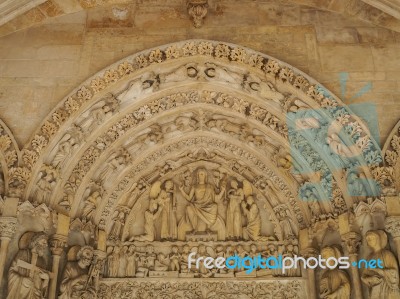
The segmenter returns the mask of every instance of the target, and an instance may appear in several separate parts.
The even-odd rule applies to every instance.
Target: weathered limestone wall
[[[21,146],[26,143],[44,118],[62,98],[81,82],[101,69],[130,54],[159,45],[192,38],[210,39],[236,43],[268,54],[291,64],[318,80],[348,103],[373,102],[377,104],[382,143],[400,117],[400,33],[395,32],[336,14],[296,5],[282,5],[249,1],[235,1],[214,5],[210,8],[202,28],[194,28],[186,12],[186,6],[175,1],[167,5],[162,1],[146,1],[142,4],[100,7],[51,19],[41,25],[13,33],[0,39],[0,116],[12,130]],[[349,72],[346,95],[342,97],[339,76],[339,72]],[[351,98],[368,82],[373,82],[372,90],[355,99]]]

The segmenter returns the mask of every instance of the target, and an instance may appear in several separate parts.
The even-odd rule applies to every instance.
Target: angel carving
[[[49,203],[49,198],[53,189],[56,184],[56,180],[58,176],[58,175],[57,171],[50,166],[45,165],[39,173],[39,177],[36,183],[36,189],[34,194],[38,202],[43,202],[48,205]]]
[[[171,180],[167,180],[163,185],[159,182],[154,183],[150,191],[150,198],[154,198],[159,205],[162,206],[161,213],[161,240],[177,240],[177,229],[176,210],[177,202],[175,196],[174,188],[174,184]]]
[[[112,94],[108,94],[105,98],[100,101],[93,106],[88,113],[87,117],[85,118],[78,124],[86,134],[91,132],[99,125],[103,123],[112,116],[119,106],[119,100]]]
[[[63,168],[65,163],[79,147],[82,142],[84,138],[82,130],[79,126],[74,125],[74,127],[67,132],[59,142],[58,150],[53,160],[52,165],[57,168]]]

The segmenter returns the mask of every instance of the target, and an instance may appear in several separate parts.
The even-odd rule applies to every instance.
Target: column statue
[[[361,281],[369,287],[370,295],[370,299],[376,299],[380,298],[391,299],[400,298],[399,281],[399,270],[398,263],[393,253],[385,248],[388,242],[386,233],[382,230],[377,230],[373,231],[368,231],[365,236],[368,245],[372,251],[368,258],[369,259],[381,260],[383,265],[382,269],[378,267],[374,269],[370,268],[363,270]]]
[[[327,267],[327,268],[323,273],[320,282],[320,298],[325,299],[350,299],[351,288],[350,283],[349,277],[347,273],[343,271],[338,269],[337,267],[332,269]],[[323,259],[327,259],[332,258],[338,259],[342,256],[339,248],[333,246],[324,247],[321,251],[321,255]]]
[[[45,258],[46,250],[48,247],[48,243],[47,234],[41,233],[26,232],[21,238],[19,242],[19,250],[14,258],[8,274],[8,294],[7,299],[42,299],[47,298],[47,294],[49,281],[51,275],[47,269],[47,266]]]

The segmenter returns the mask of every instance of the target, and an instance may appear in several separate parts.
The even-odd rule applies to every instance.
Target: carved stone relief
[[[58,265],[65,246],[66,259],[61,258],[59,273],[51,273],[48,266],[31,260],[41,248],[11,247],[20,258],[12,260],[8,282],[28,278],[22,271],[41,274],[25,282],[26,290],[8,286],[10,299],[32,291],[41,299],[57,286],[59,298],[218,298],[229,298],[239,295],[245,298],[274,298],[282,294],[289,298],[305,298],[312,292],[301,278],[305,271],[293,268],[285,274],[275,270],[257,270],[249,276],[241,269],[232,270],[195,268],[188,264],[187,256],[194,252],[196,256],[226,257],[235,254],[242,257],[269,256],[293,256],[303,252],[315,254],[318,248],[330,248],[329,254],[336,254],[332,244],[340,244],[342,231],[338,215],[350,214],[348,230],[382,229],[385,225],[393,231],[393,222],[385,222],[386,207],[383,199],[360,197],[373,186],[360,184],[360,178],[374,176],[384,187],[385,194],[392,194],[397,168],[396,144],[392,142],[385,156],[389,168],[380,164],[380,151],[361,122],[337,99],[321,92],[318,84],[292,68],[264,55],[229,44],[205,41],[187,41],[143,52],[119,62],[88,80],[55,109],[20,154],[8,131],[0,127],[0,210],[4,208],[4,195],[10,196],[10,190],[21,195],[18,213],[12,222],[0,217],[1,235],[12,237],[18,223],[33,223],[35,231],[55,232],[50,240],[53,265]],[[332,152],[350,155],[352,150],[342,144],[342,137],[332,131],[326,140],[313,130],[309,136],[291,135],[286,118],[286,112],[307,111],[309,107],[329,108],[323,114],[321,125],[326,127],[330,121],[342,122],[361,154],[359,159],[374,165],[360,173],[355,172],[356,163],[344,168],[342,172],[331,174],[334,162],[344,166],[345,160],[335,158]],[[385,254],[392,261],[384,233],[379,232],[366,237],[374,255]],[[340,270],[332,269],[316,280],[322,298],[337,291],[332,274]],[[377,289],[394,289],[384,274],[376,285],[368,272],[362,279],[374,298]],[[340,272],[343,296],[349,293],[349,277]],[[63,233],[56,224],[64,218],[69,218]],[[198,25],[205,13],[192,10]],[[315,179],[319,179],[324,188],[312,187]],[[299,235],[307,231],[305,246]],[[322,201],[326,193],[332,193],[330,200]],[[315,124],[307,122],[301,124],[312,129]],[[52,276],[61,278],[54,287]],[[298,141],[289,145],[291,136]],[[355,199],[346,192],[348,186]],[[351,254],[357,254],[359,249],[355,247]],[[320,174],[305,174],[319,170]]]

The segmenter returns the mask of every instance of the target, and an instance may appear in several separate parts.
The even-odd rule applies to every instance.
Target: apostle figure
[[[282,238],[287,239],[294,238],[298,235],[298,230],[292,219],[290,218],[288,214],[288,210],[286,206],[282,204],[277,210],[277,214],[276,214],[280,225],[282,229],[282,234],[283,234]]]
[[[382,230],[377,230],[375,231],[368,231],[366,234],[366,240],[369,247],[371,248],[372,252],[368,258],[370,260],[380,260],[382,264],[383,268],[375,267],[377,268],[368,268],[363,271],[362,276],[362,282],[369,287],[370,295],[370,299],[376,299],[380,298],[391,299],[400,298],[399,281],[399,270],[397,261],[393,253],[385,248],[388,242],[386,233]]]
[[[87,199],[85,200],[85,204],[83,208],[82,217],[84,221],[84,222],[89,221],[94,221],[95,212],[97,204],[101,199],[100,193],[98,191],[94,191],[93,193],[89,195]]]
[[[257,205],[254,200],[253,196],[247,196],[249,197],[245,200],[247,201],[242,201],[241,206],[243,210],[247,220],[247,224],[243,232],[243,236],[245,239],[249,239],[254,241],[259,239],[261,238],[260,234],[261,228],[261,219],[258,206]]]
[[[227,210],[226,227],[227,230],[226,235],[227,239],[237,240],[242,237],[242,218],[241,203],[244,199],[244,194],[243,189],[238,187],[238,183],[236,180],[232,180],[231,185],[232,189],[228,191],[228,199],[229,201]]]
[[[331,269],[327,267],[325,271],[322,275],[320,283],[320,298],[325,299],[349,299],[351,291],[350,281],[347,273],[337,268]],[[338,247],[330,246],[332,247],[326,247],[321,250],[321,255],[323,259],[335,258],[337,260],[341,257],[341,253]]]
[[[134,236],[129,240],[132,241],[136,240],[139,241],[154,241],[156,237],[155,221],[159,216],[163,208],[163,207],[158,204],[156,200],[151,200],[149,205],[149,209],[145,211],[145,215],[144,216],[145,220],[144,229],[145,231],[143,235],[135,236]]]
[[[126,270],[126,277],[135,277],[136,271],[136,262],[138,255],[135,251],[136,251],[136,249],[135,245],[130,245],[128,249],[127,263]]]
[[[180,189],[184,197],[189,203],[186,208],[186,218],[187,222],[191,224],[192,232],[199,231],[210,231],[210,227],[216,222],[218,214],[218,208],[215,202],[215,192],[213,186],[207,182],[207,173],[205,169],[202,168],[197,171],[197,184],[193,187],[192,187],[188,195],[181,186]]]
[[[89,266],[91,265],[93,258],[93,248],[89,246],[84,246],[80,248],[76,256],[77,260],[72,261],[68,261],[64,270],[60,286],[60,294],[59,299],[93,299],[97,298],[96,291],[93,286],[88,284],[89,280]]]
[[[165,187],[161,191],[159,195],[158,200],[163,207],[161,214],[161,240],[176,240],[177,236],[176,208],[176,200],[174,196],[174,183],[170,180],[165,181]]]
[[[114,222],[111,228],[109,235],[110,235],[110,239],[117,240],[119,240],[121,236],[122,231],[125,224],[125,213],[121,211],[120,212],[116,211],[113,216],[115,216],[113,218]]]
[[[26,232],[21,238],[19,243],[20,249],[16,255],[9,270],[8,283],[8,294],[7,299],[42,299],[47,298],[47,294],[49,279],[49,274],[44,256],[45,256],[48,245],[47,240],[47,235],[43,233]]]

